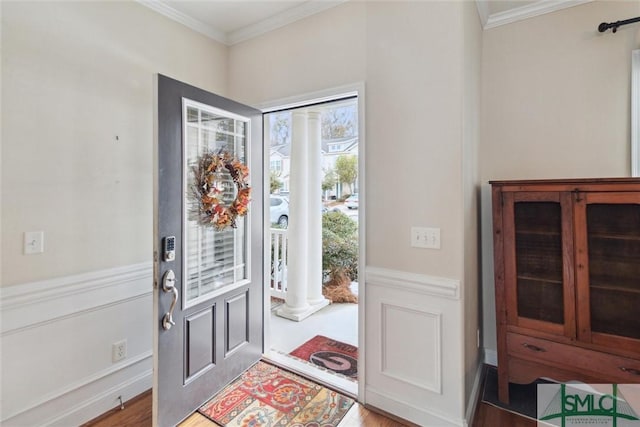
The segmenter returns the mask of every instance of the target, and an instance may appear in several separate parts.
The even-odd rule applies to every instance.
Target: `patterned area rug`
[[[225,388],[216,396],[200,408],[198,412],[215,422],[223,426],[258,427],[266,426],[313,427],[332,427],[337,425],[353,404],[354,400],[319,385],[309,380],[264,362],[259,362],[235,381]]]
[[[357,371],[358,349],[357,347],[319,335],[313,338],[294,350],[289,354],[303,360],[308,361],[315,365],[353,379],[357,379]]]

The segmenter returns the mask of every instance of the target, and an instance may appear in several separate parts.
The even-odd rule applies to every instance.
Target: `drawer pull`
[[[632,374],[633,375],[640,376],[640,370],[632,368],[623,367],[619,367],[620,370],[626,373]]]
[[[545,352],[547,351],[543,348],[533,345],[526,343],[522,343],[523,347],[535,352]]]

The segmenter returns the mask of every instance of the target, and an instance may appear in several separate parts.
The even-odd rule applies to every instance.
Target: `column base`
[[[285,304],[278,309],[277,308],[276,315],[285,318],[295,321],[301,321],[325,307],[331,302],[327,299],[322,300],[309,306],[306,310],[302,311],[297,310],[293,311]]]

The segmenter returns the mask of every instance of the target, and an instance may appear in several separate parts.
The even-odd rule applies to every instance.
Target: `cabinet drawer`
[[[640,360],[636,360],[578,347],[513,333],[507,333],[507,350],[510,357],[515,357],[541,363],[576,372],[576,379],[579,380],[581,376],[595,377],[601,379],[605,383],[640,383]]]

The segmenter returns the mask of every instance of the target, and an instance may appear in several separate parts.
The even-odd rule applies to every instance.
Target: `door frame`
[[[297,108],[320,103],[333,101],[348,97],[356,96],[358,108],[358,191],[359,197],[358,220],[358,238],[359,252],[358,269],[359,285],[365,283],[366,267],[366,211],[365,146],[366,139],[365,130],[365,82],[357,82],[350,84],[266,102],[255,106],[264,114],[281,110]],[[357,398],[360,403],[365,404],[366,365],[365,326],[365,316],[366,286],[358,286],[358,394]],[[270,293],[265,290],[264,295],[263,344],[265,353],[270,349],[271,345],[270,339],[271,329]],[[270,246],[264,244],[264,278],[269,277]],[[265,208],[264,223],[264,241],[268,242],[270,238],[269,212]],[[269,166],[268,146],[264,145],[265,152],[263,169],[265,174],[269,171]],[[263,190],[264,200],[268,200],[269,194],[269,182],[266,178]]]

